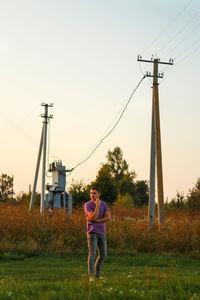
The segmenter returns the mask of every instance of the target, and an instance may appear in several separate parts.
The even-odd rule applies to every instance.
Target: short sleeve
[[[104,203],[104,214],[109,212],[108,206],[107,205],[105,201]]]
[[[88,214],[88,213],[93,212],[93,211],[90,205],[89,206],[90,202],[89,204],[88,202],[84,204],[84,209],[86,217]]]

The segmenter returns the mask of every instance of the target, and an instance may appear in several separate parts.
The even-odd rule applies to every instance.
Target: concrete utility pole
[[[44,106],[45,111],[43,112],[45,113],[40,116],[43,118],[44,118],[41,136],[40,144],[39,149],[35,175],[33,187],[29,209],[30,212],[33,208],[36,190],[38,176],[40,163],[42,151],[43,151],[43,160],[42,179],[42,188],[40,206],[40,213],[43,214],[44,212],[44,207],[45,187],[45,183],[46,163],[46,150],[47,130],[47,126],[49,119],[53,117],[52,115],[48,115],[48,107],[53,107],[53,103],[49,104],[43,103],[40,105]]]
[[[152,117],[151,140],[151,144],[150,163],[150,179],[149,196],[148,215],[149,224],[150,228],[153,224],[153,223],[155,216],[155,158],[156,160],[155,153],[155,134],[154,115],[154,102],[152,98]]]
[[[163,78],[163,74],[158,73],[158,65],[160,64],[173,65],[173,60],[171,59],[167,62],[162,62],[158,59],[147,60],[143,60],[139,54],[137,60],[142,62],[153,63],[153,76],[151,73],[147,73],[146,77],[153,77],[153,87],[152,110],[152,114],[151,149],[150,174],[150,190],[148,212],[149,228],[151,228],[154,221],[155,215],[155,167],[156,165],[157,177],[157,181],[158,203],[158,217],[159,229],[163,226],[165,221],[164,202],[163,180],[162,163],[161,141],[160,124],[159,107],[158,78]]]

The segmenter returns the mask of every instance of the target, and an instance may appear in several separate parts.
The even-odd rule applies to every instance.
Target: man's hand
[[[88,220],[91,221],[95,221],[97,219],[99,212],[100,203],[100,199],[98,197],[95,201],[96,206],[94,212],[89,212],[88,215]]]

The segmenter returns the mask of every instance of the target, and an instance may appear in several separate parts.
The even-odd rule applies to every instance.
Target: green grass
[[[149,255],[145,254],[133,256],[111,256],[107,258],[103,266],[102,271],[103,279],[90,283],[88,282],[87,269],[87,255],[66,257],[51,255],[45,255],[30,257],[23,255],[5,254],[0,256],[0,299],[31,300],[61,300],[68,299],[72,300],[103,299],[134,299],[161,300],[166,299],[189,300],[195,300],[200,299],[200,262],[180,256],[160,255]]]

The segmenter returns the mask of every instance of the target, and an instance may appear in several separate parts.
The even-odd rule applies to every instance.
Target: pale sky
[[[199,114],[200,108],[199,87],[200,51],[200,0],[56,0],[10,0],[6,1],[0,0],[0,147],[1,151],[0,172],[14,175],[14,192],[28,191],[29,184],[33,184],[36,163],[42,126],[42,119],[39,115],[44,112],[40,102],[54,103],[54,108],[49,110],[53,115],[50,125],[50,152],[48,160],[52,162],[56,157],[61,159],[66,168],[72,168],[86,157],[104,134],[122,106],[146,71],[152,71],[152,64],[137,63],[137,55],[141,53],[144,59],[151,59],[152,54],[164,61],[175,58],[174,67],[159,66],[161,72],[165,68],[164,80],[160,80],[159,91],[164,190],[164,195],[170,199],[175,195],[177,191],[187,193],[189,188],[193,187],[200,175],[200,140],[199,135],[200,121]],[[83,179],[86,184],[94,180],[102,162],[106,162],[107,149],[113,150],[115,146],[120,146],[131,170],[135,170],[139,180],[149,180],[152,92],[150,80],[146,78],[141,84],[116,129],[102,144],[88,161],[77,168],[67,179],[68,188],[72,179],[77,180]],[[36,190],[41,191],[41,173]],[[46,182],[50,183],[51,179],[47,177]]]

